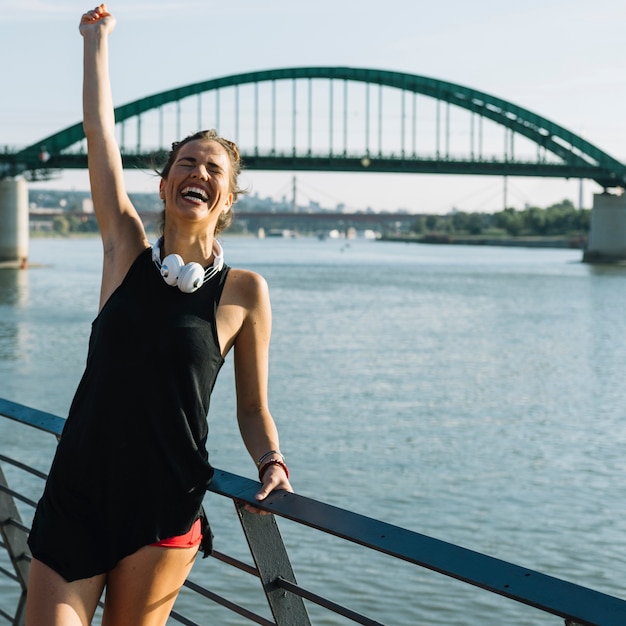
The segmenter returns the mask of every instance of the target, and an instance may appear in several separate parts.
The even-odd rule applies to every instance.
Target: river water
[[[223,242],[227,264],[259,271],[269,282],[274,315],[270,368],[270,400],[296,490],[301,494],[617,596],[626,597],[623,575],[626,563],[626,384],[626,268],[585,265],[580,250],[562,250],[408,244],[365,240],[259,239],[225,236]],[[31,270],[0,270],[0,396],[64,416],[83,368],[90,324],[97,311],[101,252],[99,239],[33,239],[30,252]],[[278,520],[299,583],[382,622],[395,625],[560,624],[561,620],[414,566],[410,566]],[[232,363],[230,356],[218,381],[209,418],[211,459],[216,466],[252,478],[256,469],[241,444],[235,420]],[[244,600],[264,615],[263,599],[212,559],[198,561],[191,575],[235,600]],[[208,495],[207,506],[219,549],[251,562],[230,503]],[[5,434],[0,420],[0,446],[16,449],[46,470],[51,450],[35,438]],[[242,624],[241,619],[212,607],[199,610],[185,593],[177,606],[202,624]],[[314,625],[349,624],[314,607],[309,607]]]

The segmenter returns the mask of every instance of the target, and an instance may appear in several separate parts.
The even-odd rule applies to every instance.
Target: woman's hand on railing
[[[257,501],[262,501],[274,491],[278,490],[282,490],[293,493],[294,491],[289,481],[287,474],[281,465],[273,464],[263,472],[262,479],[262,487],[257,493],[255,497]],[[258,514],[268,514],[269,511],[262,510],[247,503],[244,508],[250,512]]]

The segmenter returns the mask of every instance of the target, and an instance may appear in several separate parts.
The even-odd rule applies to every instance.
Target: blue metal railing
[[[222,597],[198,583],[188,580],[185,587],[198,595],[198,601],[216,602],[250,622],[277,626],[304,626],[310,623],[304,599],[359,624],[380,625],[378,621],[349,609],[298,585],[276,523],[277,516],[315,530],[439,573],[561,618],[569,625],[622,626],[626,623],[626,600],[615,597],[477,552],[299,495],[280,492],[272,494],[260,505],[255,499],[258,482],[218,469],[209,490],[234,502],[255,565],[251,566],[231,556],[216,552],[211,555],[226,564],[260,579],[274,622]],[[12,614],[0,607],[0,616],[17,625],[23,623],[23,605],[26,592],[29,557],[26,545],[27,526],[23,525],[15,501],[34,507],[35,502],[8,485],[2,472],[3,463],[41,479],[46,475],[17,459],[4,455],[0,442],[0,519],[1,545],[8,553],[15,572],[0,567],[0,574],[21,586],[20,597]],[[64,423],[62,418],[0,398],[0,416],[59,437]],[[273,515],[256,515],[245,510],[245,503],[264,509]],[[196,624],[175,609],[171,619],[184,624]]]

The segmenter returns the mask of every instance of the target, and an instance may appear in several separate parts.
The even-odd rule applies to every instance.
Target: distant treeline
[[[530,207],[520,210],[510,208],[491,214],[459,211],[444,215],[419,215],[409,229],[412,234],[422,235],[434,233],[457,235],[509,236],[513,237],[528,236],[579,236],[589,234],[591,209],[577,209],[570,200],[565,200],[548,208]]]

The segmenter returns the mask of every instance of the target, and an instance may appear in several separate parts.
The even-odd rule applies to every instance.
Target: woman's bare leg
[[[30,566],[29,582],[27,595],[26,618],[26,626],[88,626],[91,622],[103,589],[105,581],[105,575],[101,575],[68,583],[65,579],[49,567],[36,559],[33,559]]]
[[[187,548],[168,548],[152,546],[146,546],[121,561],[107,576],[107,587],[102,626],[161,626],[165,624],[180,590],[192,567],[199,547]]]

